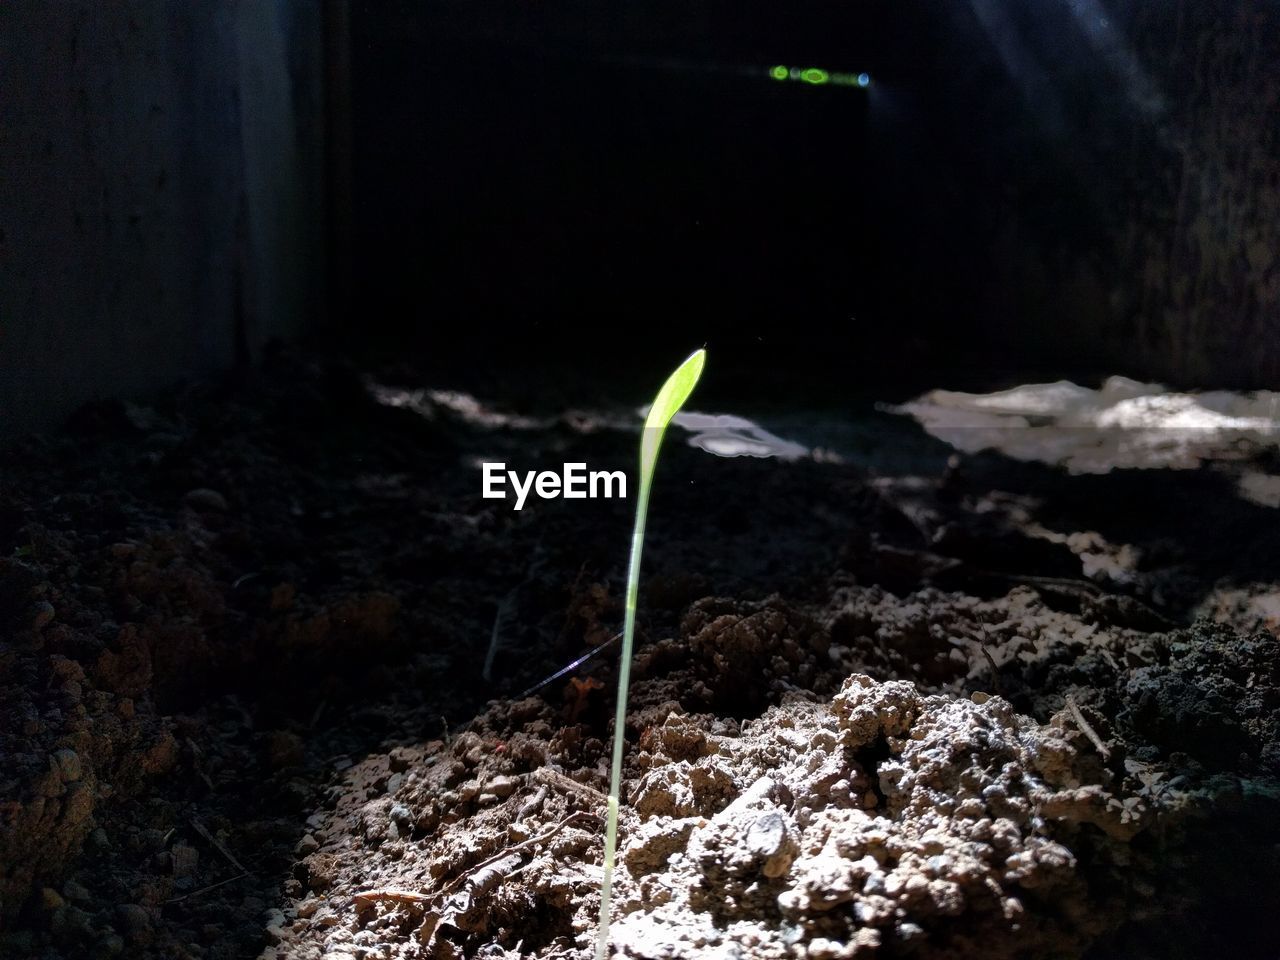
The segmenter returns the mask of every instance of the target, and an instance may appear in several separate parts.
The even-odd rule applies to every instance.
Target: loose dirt
[[[367,374],[283,352],[249,383],[198,386],[142,404],[110,402],[82,410],[65,433],[12,446],[0,482],[0,957],[581,958],[591,956],[599,893],[615,645],[526,697],[519,693],[615,633],[630,511],[627,502],[539,502],[518,513],[478,495],[481,458],[529,470],[573,459],[597,469],[629,468],[636,440],[627,398],[548,408],[432,388],[409,369]],[[655,494],[630,708],[612,945],[632,958],[1273,957],[1272,905],[1280,901],[1280,645],[1269,599],[1280,591],[1277,511],[1240,498],[1220,466],[1080,477],[987,454],[956,456],[906,423],[866,414],[863,439],[907,452],[907,470],[871,472],[877,451],[819,451],[797,461],[713,458],[669,437]]]

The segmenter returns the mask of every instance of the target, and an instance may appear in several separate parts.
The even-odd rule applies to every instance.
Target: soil
[[[618,630],[631,505],[626,501],[532,501],[521,511],[479,496],[481,459],[527,471],[579,460],[596,469],[630,469],[637,435],[636,396],[575,398],[492,382],[450,391],[406,366],[363,370],[281,350],[248,380],[195,386],[143,403],[108,401],[81,410],[63,433],[11,445],[0,476],[0,956],[20,958],[582,958],[591,956],[599,896],[616,644],[551,683],[538,683]],[[1274,907],[1280,897],[1280,511],[1237,496],[1239,473],[1277,474],[1265,451],[1181,471],[1125,469],[1087,477],[990,453],[958,455],[910,422],[868,411],[836,417],[835,441],[798,460],[714,458],[669,436],[653,498],[629,713],[612,939],[614,954],[634,958],[1274,957]],[[785,437],[794,408],[763,421]]]

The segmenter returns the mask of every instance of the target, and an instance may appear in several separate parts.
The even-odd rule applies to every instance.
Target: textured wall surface
[[[83,0],[20,0],[0,5],[0,419],[0,436],[47,426],[90,398],[133,394],[228,365],[272,335],[294,335],[317,309],[322,245],[321,27],[315,6],[266,0],[205,4],[173,0],[136,0],[107,4]]]
[[[945,55],[939,59],[939,87],[958,120],[948,142],[962,145],[967,130],[973,143],[956,151],[966,160],[964,190],[989,202],[969,223],[990,258],[985,293],[976,306],[993,348],[1194,386],[1275,386],[1280,372],[1280,13],[1263,0],[1051,0],[1027,6],[1005,0],[971,0],[954,10]]]
[[[530,3],[519,0],[380,0],[355,7],[357,270],[371,328],[426,329],[432,349],[448,338],[540,347],[556,335],[569,347],[591,341],[600,317],[665,336],[664,355],[707,340],[719,356],[738,348],[748,364],[812,362],[811,343],[851,382],[929,377],[953,385],[968,367],[1018,376],[1099,378],[1113,372],[1189,386],[1274,385],[1280,373],[1280,17],[1274,0],[824,0],[792,5],[738,0]],[[866,93],[769,81],[763,71],[776,62],[870,72]]]

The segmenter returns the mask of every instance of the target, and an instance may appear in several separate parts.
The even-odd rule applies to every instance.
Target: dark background
[[[483,367],[542,378],[643,375],[706,342],[719,370],[805,392],[858,385],[887,397],[930,386],[992,387],[1035,376],[1095,380],[1113,372],[1189,387],[1273,387],[1280,374],[1280,17],[1267,0],[854,0],[813,2],[461,0],[248,0],[235,4],[18,0],[0,7],[0,164],[0,436],[51,425],[87,399],[144,394],[184,378],[255,365],[271,340],[307,340],[348,357],[391,357],[461,374]],[[775,64],[871,75],[867,90],[771,80],[765,72]]]
[[[926,381],[969,382],[1037,374],[1087,377],[1110,373],[1262,386],[1276,373],[1274,335],[1277,275],[1268,253],[1257,253],[1251,270],[1246,235],[1274,240],[1276,96],[1276,22],[1260,5],[1181,2],[846,2],[789,4],[698,2],[686,4],[364,3],[353,16],[357,307],[363,326],[441,353],[479,346],[525,359],[542,351],[579,351],[613,365],[649,344],[668,358],[700,343],[752,367],[804,363],[904,390]],[[771,81],[764,72],[775,63],[871,74],[868,90]]]

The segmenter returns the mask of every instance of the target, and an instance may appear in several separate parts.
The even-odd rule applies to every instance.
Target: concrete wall
[[[84,400],[148,391],[190,375],[227,367],[272,336],[293,336],[319,312],[323,251],[323,164],[322,29],[318,5],[274,0],[198,3],[181,0],[10,0],[0,5],[0,437],[52,425]]]
[[[987,254],[984,289],[974,305],[993,352],[1161,379],[1186,386],[1274,387],[1280,376],[1280,10],[1265,0],[1047,0],[1031,6],[1015,0],[983,0],[950,8],[937,86],[956,122],[948,143],[966,177],[960,188],[983,198],[984,213],[964,219]]]

